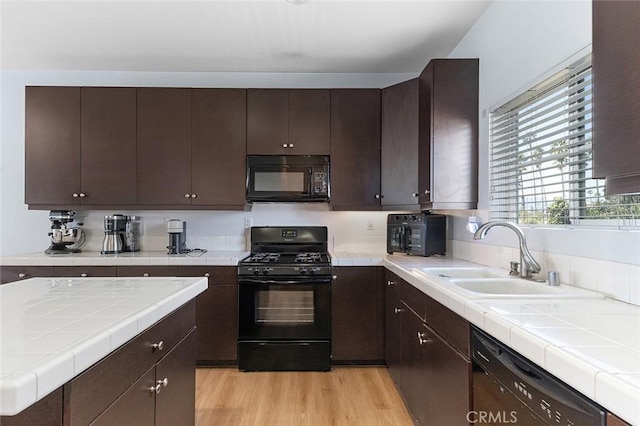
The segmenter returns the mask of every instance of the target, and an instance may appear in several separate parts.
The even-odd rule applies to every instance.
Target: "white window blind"
[[[490,145],[490,184],[491,218],[529,224],[598,225],[633,227],[640,225],[640,196],[607,197],[604,191],[604,179],[592,179],[592,95],[591,54],[549,78],[495,110],[491,112]]]

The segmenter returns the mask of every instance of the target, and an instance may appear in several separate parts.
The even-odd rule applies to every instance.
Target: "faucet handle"
[[[559,278],[559,273],[555,271],[548,271],[547,277],[548,285],[553,286],[558,286],[560,285]]]
[[[519,262],[513,261],[511,261],[510,264],[510,268],[509,275],[519,275]]]

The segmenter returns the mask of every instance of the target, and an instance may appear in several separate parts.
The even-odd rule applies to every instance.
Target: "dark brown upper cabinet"
[[[247,153],[253,155],[267,154],[286,155],[328,155],[330,148],[330,89],[247,89]]]
[[[27,87],[25,94],[25,202],[30,205],[80,204],[78,200],[81,190],[80,173],[80,129],[81,113],[80,109],[81,91],[80,87]]]
[[[26,190],[25,199],[27,204],[34,206],[52,207],[74,205],[91,206],[114,205],[132,205],[136,203],[136,88],[30,87],[26,87],[26,127],[25,131],[26,163]]]
[[[382,94],[381,166],[381,181],[382,203],[383,209],[407,209],[414,210],[419,207],[418,196],[418,87],[418,79],[414,79],[383,89]]]
[[[82,87],[81,92],[81,179],[80,198],[82,204],[95,205],[111,205],[118,204],[135,205],[137,201],[136,196],[136,88],[126,88]]]
[[[246,153],[246,89],[192,89],[192,179],[191,188],[196,197],[191,199],[192,205],[212,205],[219,209],[243,209],[245,205]]]
[[[473,209],[477,207],[478,189],[478,105],[479,83],[479,59],[435,59],[430,61],[419,77],[419,117],[418,130],[419,134],[418,179],[419,204],[422,209]]]
[[[377,89],[332,89],[331,94],[331,206],[333,210],[380,210],[380,161],[381,115],[381,91]]]
[[[137,192],[139,205],[191,205],[192,194],[191,182],[191,89],[177,88],[137,88],[137,161],[138,179]]]
[[[640,1],[601,1],[593,1],[593,49],[592,64],[593,86],[593,173],[595,177],[606,178],[606,195],[636,193],[640,192],[640,116],[640,50],[637,45],[637,39],[628,35],[635,33],[640,17]]]

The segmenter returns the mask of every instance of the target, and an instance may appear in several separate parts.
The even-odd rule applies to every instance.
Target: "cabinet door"
[[[478,139],[478,96],[479,86],[478,71],[479,63],[477,59],[441,59],[431,60],[419,78],[419,191],[420,203],[423,208],[446,209],[472,209],[477,207]]]
[[[421,370],[426,372],[426,388],[424,389],[422,405],[415,411],[420,424],[468,425],[467,414],[471,408],[471,384],[470,380],[472,363],[454,350],[431,329],[425,325],[423,325],[421,346],[423,353]]]
[[[332,358],[333,362],[364,361],[374,361],[382,357],[378,352],[378,296],[383,285],[377,278],[376,267],[338,267],[333,269],[337,278],[332,283],[331,293],[332,301]]]
[[[238,307],[237,267],[230,267],[179,266],[178,276],[207,276],[209,281],[209,288],[196,297],[196,316],[197,334],[196,357],[197,362],[202,365],[233,364],[237,363]]]
[[[2,266],[0,269],[0,284],[3,284],[35,277],[54,277],[54,266]]]
[[[386,358],[389,374],[398,387],[401,387],[401,376],[402,354],[401,350],[402,336],[402,315],[406,310],[400,300],[400,278],[386,270],[386,275],[385,322]]]
[[[382,205],[408,209],[419,207],[418,200],[418,79],[413,79],[382,90],[382,125],[381,148],[381,179]]]
[[[136,204],[136,88],[113,88],[83,87],[81,92],[81,199],[83,204],[95,205],[112,204]]]
[[[638,162],[640,155],[640,53],[637,44],[637,38],[628,36],[636,30],[640,16],[640,1],[593,1],[593,168],[593,174],[597,177],[606,178],[606,195],[640,192],[640,166]]]
[[[423,321],[404,306],[402,308],[407,310],[401,314],[402,324],[401,349],[402,355],[402,378],[401,387],[402,393],[407,403],[408,408],[414,419],[421,420],[424,416],[424,409],[429,394],[439,390],[440,384],[434,387],[430,384],[428,376],[428,365],[427,352],[424,351],[417,338],[418,333],[422,333],[424,329],[423,325]]]
[[[90,423],[93,426],[110,426],[114,425],[125,426],[150,426],[154,425],[155,419],[155,392],[151,392],[151,388],[155,386],[155,368],[152,368],[137,381],[125,392],[108,408],[97,417],[94,421]]]
[[[79,204],[80,180],[80,87],[26,87],[25,104],[25,203],[34,205]]]
[[[333,210],[380,210],[380,89],[337,89],[331,91],[331,205]]]
[[[330,90],[318,89],[297,89],[288,91],[288,126],[288,139],[289,147],[286,151],[287,154],[330,155]]]
[[[191,204],[198,205],[233,206],[243,210],[245,203],[246,156],[246,89],[192,89],[192,195],[196,195]]]
[[[195,352],[195,328],[156,365],[156,383],[161,385],[161,391],[156,394],[155,426],[193,426],[195,422]]]
[[[137,199],[139,205],[178,205],[191,204],[191,89],[169,88],[137,88],[137,160],[138,176]]]
[[[247,154],[284,154],[285,149],[283,145],[288,144],[288,89],[247,89]]]

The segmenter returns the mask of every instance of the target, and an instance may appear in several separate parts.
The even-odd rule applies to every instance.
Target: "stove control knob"
[[[300,268],[299,271],[302,274],[306,274],[308,272],[307,268]]]
[[[309,271],[310,274],[315,274],[318,270],[320,268],[310,268]]]
[[[253,270],[254,275],[260,275],[258,274],[262,271],[258,268],[254,268],[254,272]]]
[[[272,268],[264,268],[262,271],[263,274],[266,275],[268,274],[271,269]]]

